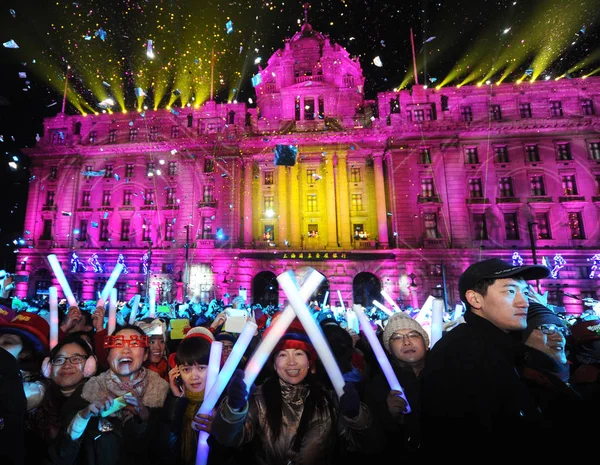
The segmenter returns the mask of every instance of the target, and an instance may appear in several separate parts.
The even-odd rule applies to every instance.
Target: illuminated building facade
[[[457,301],[457,278],[472,261],[496,256],[520,264],[547,261],[557,278],[542,283],[552,303],[566,305],[568,312],[580,313],[583,303],[564,294],[596,298],[600,271],[600,117],[600,80],[595,78],[494,85],[412,89],[379,93],[376,100],[365,100],[363,74],[358,60],[306,23],[254,78],[256,109],[241,103],[217,104],[211,100],[196,108],[75,116],[60,115],[45,120],[45,134],[30,153],[33,173],[24,228],[28,246],[19,251],[17,272],[30,278],[19,285],[17,295],[33,296],[55,283],[45,256],[56,253],[79,299],[94,299],[118,261],[128,266],[117,285],[121,300],[145,291],[147,284],[158,285],[162,301],[172,301],[199,294],[204,300],[247,292],[248,302],[283,302],[275,277],[285,271],[311,265],[328,279],[320,291],[320,299],[328,289],[331,303],[338,305],[338,290],[346,305],[380,298],[379,289],[385,289],[399,304],[418,306],[430,295],[441,295],[445,285],[450,309]]]

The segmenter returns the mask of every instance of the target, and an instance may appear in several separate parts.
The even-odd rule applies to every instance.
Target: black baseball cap
[[[515,266],[500,259],[496,258],[492,258],[475,263],[469,266],[462,274],[459,279],[459,292],[461,300],[466,304],[466,292],[471,289],[480,281],[484,279],[501,279],[516,276],[520,276],[525,280],[536,280],[548,277],[550,274],[550,269],[542,265],[537,265]]]

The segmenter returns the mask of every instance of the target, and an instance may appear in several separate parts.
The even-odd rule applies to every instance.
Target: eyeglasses
[[[564,337],[569,336],[570,332],[569,328],[552,324],[544,324],[534,328],[539,330],[543,333],[547,335],[552,335],[556,333],[557,331],[561,333]]]
[[[415,331],[412,331],[407,334],[393,334],[390,339],[393,342],[400,342],[404,343],[406,337],[410,340],[411,340],[422,337],[421,334]]]
[[[62,356],[57,357],[51,361],[51,364],[55,366],[60,366],[64,365],[67,361],[69,361],[71,365],[76,365],[84,363],[87,357],[80,355],[74,355],[70,357],[66,357]]]
[[[127,347],[134,348],[141,347],[145,348],[149,346],[148,336],[134,335],[130,335],[127,339],[121,335],[115,336],[105,336],[104,343],[104,348],[118,348]]]

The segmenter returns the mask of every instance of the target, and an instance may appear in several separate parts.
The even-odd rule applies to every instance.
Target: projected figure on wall
[[[88,259],[88,264],[93,267],[93,269],[95,273],[100,273],[104,272],[103,268],[100,262],[99,263],[98,255],[97,253],[93,253],[91,258]]]
[[[119,254],[117,264],[121,264],[123,265],[122,274],[128,274],[129,272],[128,268],[125,262],[125,259],[123,254]]]
[[[73,252],[71,255],[71,272],[74,273],[79,272],[83,272],[87,271],[87,267],[81,261],[77,253]]]

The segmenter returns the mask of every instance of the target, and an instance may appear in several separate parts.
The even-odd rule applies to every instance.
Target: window
[[[179,136],[179,127],[177,126],[172,126],[171,129],[171,138],[174,139],[178,138]]]
[[[121,223],[120,240],[123,241],[129,241],[130,237],[130,219],[122,219]]]
[[[151,126],[149,132],[149,137],[150,141],[157,141],[158,139],[159,134],[159,130],[158,126]]]
[[[204,171],[205,173],[209,173],[214,171],[214,160],[211,158],[205,158],[204,161]]]
[[[572,160],[572,158],[570,148],[570,144],[568,143],[558,143],[557,145],[556,143],[557,160]]]
[[[274,210],[274,196],[270,195],[266,195],[264,198],[264,210],[265,212],[269,211],[273,212]]]
[[[596,195],[600,195],[600,174],[596,174],[594,177],[596,188]]]
[[[109,132],[108,143],[116,143],[117,130],[115,129],[110,129]]]
[[[318,228],[318,224],[308,224],[308,237],[311,238],[315,238],[319,236]]]
[[[535,212],[535,221],[537,224],[537,239],[544,240],[551,239],[551,233],[548,212]]]
[[[112,164],[107,164],[105,165],[104,174],[104,178],[112,178],[114,174],[114,169]]]
[[[153,176],[155,171],[155,163],[153,162],[148,162],[146,165],[146,175],[149,176]]]
[[[596,160],[600,160],[600,142],[592,142],[590,143],[589,144],[589,149],[590,159]]]
[[[79,240],[82,241],[87,241],[88,239],[88,220],[84,219],[82,219],[81,221],[80,219],[79,236]]]
[[[551,115],[554,117],[561,117],[563,116],[562,109],[562,103],[559,101],[551,101],[550,103],[550,107]]]
[[[177,162],[175,161],[169,161],[168,166],[168,174],[169,176],[173,176],[177,175]]]
[[[512,197],[514,196],[512,179],[511,177],[500,177],[499,180],[499,191],[500,197]]]
[[[49,179],[52,180],[56,180],[58,176],[58,167],[56,166],[52,166],[50,169]]]
[[[107,207],[109,207],[111,203],[111,191],[109,190],[105,190],[103,191],[102,200],[102,206]]]
[[[90,207],[91,192],[89,191],[83,191],[82,196],[82,202],[81,206],[84,207]]]
[[[52,220],[50,219],[45,219],[43,223],[43,227],[42,234],[40,238],[42,240],[51,240],[52,238]]]
[[[435,194],[434,186],[434,182],[433,178],[423,178],[421,181],[421,196],[423,197],[430,198],[434,196]]]
[[[561,177],[562,183],[563,195],[567,196],[572,195],[578,195],[578,191],[575,178],[575,175],[564,175]]]
[[[264,172],[264,185],[273,185],[274,183],[274,174],[273,170],[267,170],[265,171]]]
[[[469,198],[482,198],[483,196],[482,187],[482,183],[480,178],[473,178],[469,179]]]
[[[527,162],[539,162],[540,160],[538,145],[536,144],[530,144],[525,146],[526,158]]]
[[[91,130],[89,134],[89,143],[92,144],[96,143],[97,136],[97,132],[95,130]]]
[[[568,212],[568,219],[570,234],[572,239],[586,239],[584,234],[582,216],[581,212]]]
[[[321,94],[318,99],[318,115],[319,119],[324,119],[324,98]]]
[[[301,116],[300,109],[300,99],[298,96],[295,100],[295,120],[298,121],[300,120],[300,114]]]
[[[155,203],[155,194],[154,189],[145,189],[144,194],[144,205],[154,205]]]
[[[465,122],[471,122],[473,119],[471,106],[464,106],[462,107],[461,108],[461,120]]]
[[[202,220],[202,238],[205,239],[213,239],[212,226],[212,221],[210,217],[203,217]]]
[[[531,104],[529,103],[520,103],[519,105],[519,109],[520,117],[523,119],[531,118],[532,117]]]
[[[351,194],[351,211],[363,211],[363,198],[362,194]]]
[[[312,184],[314,183],[317,176],[316,171],[315,169],[307,169],[306,172],[306,180],[307,184]]]
[[[99,237],[100,241],[108,241],[109,239],[109,220],[107,219],[101,219],[100,222],[100,233]]]
[[[354,224],[353,226],[354,234],[354,238],[355,240],[367,237],[365,232],[364,229],[364,224]]]
[[[583,99],[581,103],[582,107],[582,111],[583,115],[590,116],[595,114],[594,106],[593,103],[592,99]]]
[[[410,119],[415,122],[421,122],[425,121],[425,113],[423,109],[415,109],[412,111],[412,115]],[[409,112],[409,115],[411,115],[411,112]]]
[[[478,156],[478,151],[477,147],[466,147],[465,150],[465,154],[466,160],[464,161],[468,164],[477,164],[479,163]]]
[[[143,225],[142,226],[142,241],[147,242],[151,241],[151,222],[149,221],[144,221]]]
[[[431,156],[430,149],[428,148],[419,148],[419,164],[431,164]]]
[[[509,162],[507,146],[495,146],[494,149],[494,159],[496,163],[505,163]]]
[[[517,213],[504,213],[504,219],[506,238],[508,240],[519,240],[520,238],[519,232],[518,225]]]
[[[167,188],[166,191],[166,204],[169,205],[174,205],[176,204],[176,200],[175,193],[176,192],[175,188]]]
[[[399,96],[396,96],[396,98],[390,99],[390,113],[398,113],[399,115],[400,111]]]
[[[530,180],[531,196],[545,196],[546,194],[545,189],[545,185],[544,180],[542,175],[531,175]]]
[[[307,120],[314,120],[315,118],[315,110],[314,99],[312,98],[306,98],[305,96],[304,101],[304,119]]]
[[[132,178],[134,175],[134,165],[132,164],[126,164],[125,175],[126,178]]]
[[[126,190],[124,190],[123,199],[123,206],[131,206],[132,198],[132,190],[128,189]]]
[[[168,241],[174,241],[174,227],[171,219],[167,219],[165,225],[165,240]]]
[[[501,107],[497,104],[490,106],[490,116],[492,120],[498,121],[502,119]]]
[[[361,169],[356,167],[351,167],[350,170],[350,182],[359,183],[357,182],[362,182]]]
[[[46,202],[45,206],[54,206],[55,204],[55,191],[47,191]]]
[[[134,142],[137,140],[138,134],[138,128],[130,128],[129,131],[129,142]]]
[[[91,165],[86,165],[85,172],[85,178],[86,180],[90,180],[91,179],[91,175],[89,173],[93,171],[93,166]]]
[[[317,212],[318,210],[317,199],[317,195],[315,194],[308,194],[307,197],[307,212]]]
[[[274,234],[274,230],[272,225],[265,225],[264,228],[263,236],[263,240],[272,241],[276,240],[275,239]]]
[[[473,214],[474,240],[488,240],[487,226],[485,214]]]
[[[210,184],[205,184],[203,190],[203,202],[207,203],[211,203],[214,202],[214,186]]]
[[[439,237],[437,225],[437,213],[424,213],[423,217],[424,221],[425,237],[428,238],[437,238]]]
[[[64,145],[65,143],[65,135],[63,131],[53,131],[51,134],[51,141],[52,145]]]

